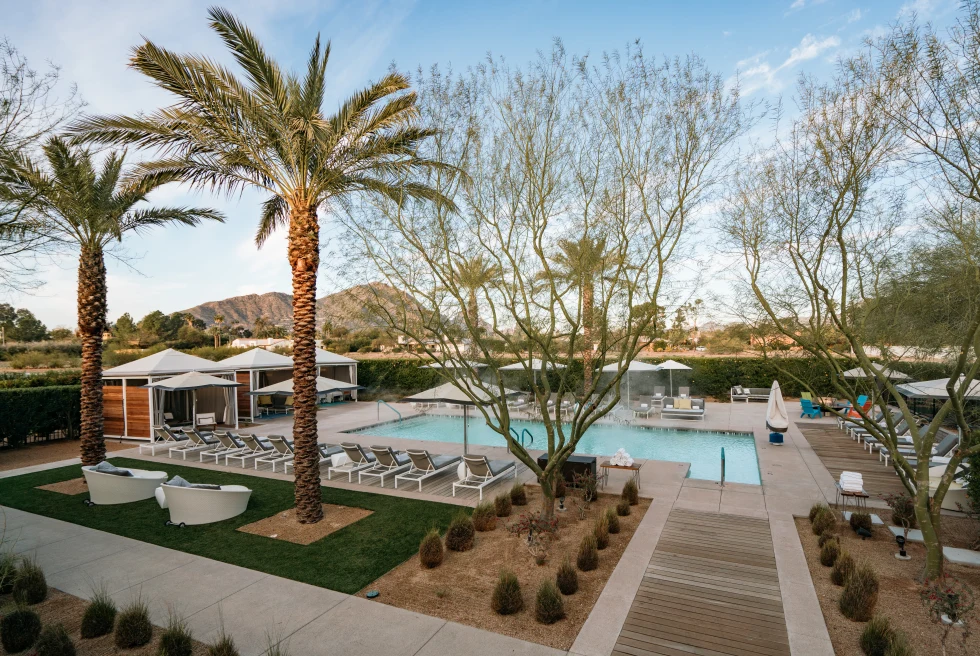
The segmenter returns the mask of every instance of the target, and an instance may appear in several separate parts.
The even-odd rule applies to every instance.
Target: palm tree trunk
[[[293,401],[294,419],[293,436],[295,484],[294,492],[297,518],[302,523],[316,523],[323,519],[317,435],[316,373],[315,360],[316,338],[316,284],[319,261],[319,226],[315,208],[296,208],[291,210],[288,252],[292,272],[293,294]]]
[[[82,247],[78,271],[77,304],[78,324],[82,342],[81,363],[81,401],[80,452],[82,465],[95,465],[105,459],[105,448],[103,426],[102,357],[102,337],[106,321],[106,272],[103,253],[100,248]]]
[[[584,348],[583,353],[584,385],[585,394],[592,385],[594,352],[592,341],[593,337],[593,316],[594,290],[590,280],[583,285],[582,292],[582,312]]]

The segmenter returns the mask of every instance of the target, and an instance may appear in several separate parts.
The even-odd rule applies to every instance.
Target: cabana
[[[146,387],[153,391],[154,411],[152,417],[154,426],[161,426],[166,423],[163,409],[167,404],[167,396],[174,395],[190,396],[191,401],[189,419],[192,427],[196,428],[197,424],[238,428],[238,415],[234,389],[244,386],[230,379],[197,372],[189,372],[147,384]],[[175,419],[185,419],[174,414]],[[210,417],[213,421],[207,421],[204,417]]]
[[[352,400],[357,401],[357,389],[362,389],[357,386],[357,360],[318,348],[316,348],[316,357],[317,375],[329,379],[349,383],[353,386],[350,391],[344,393],[346,398],[348,394]]]
[[[111,437],[150,439],[154,425],[153,416],[163,419],[169,416],[185,418],[190,424],[192,398],[187,394],[167,394],[160,398],[155,398],[156,393],[146,387],[148,384],[178,375],[193,372],[205,373],[217,376],[231,376],[231,372],[221,364],[171,349],[167,349],[137,360],[103,371],[103,407],[104,435]]]
[[[318,397],[329,398],[337,394],[353,393],[364,388],[345,381],[340,381],[317,376],[316,380],[317,392]],[[286,380],[249,392],[252,397],[269,396],[291,398],[293,394],[293,379]],[[284,413],[289,407],[284,401],[281,406],[275,403],[272,408],[280,408]]]
[[[292,378],[293,362],[291,357],[276,353],[258,347],[230,357],[219,363],[235,373],[235,380],[242,385],[237,391],[237,411],[240,416],[253,420],[260,415],[260,397],[251,392]]]
[[[652,373],[660,370],[659,366],[636,360],[631,360],[626,370],[626,381],[627,393],[624,405],[628,408],[631,401],[631,389],[630,382],[632,373]],[[618,373],[620,366],[620,362],[615,362],[605,366],[601,370],[602,373]]]

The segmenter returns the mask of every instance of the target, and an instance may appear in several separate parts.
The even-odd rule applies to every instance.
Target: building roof
[[[167,349],[137,360],[103,371],[103,378],[126,378],[174,375],[193,371],[202,372],[229,371],[225,365],[181,352],[173,349]]]
[[[269,351],[263,348],[254,348],[248,351],[226,358],[218,363],[228,369],[237,370],[280,369],[291,369],[294,365],[291,357]]]
[[[357,364],[356,360],[343,356],[318,348],[316,350],[316,365],[330,365]]]

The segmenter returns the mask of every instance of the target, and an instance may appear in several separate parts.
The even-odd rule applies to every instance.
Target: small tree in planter
[[[526,547],[539,564],[543,564],[547,557],[547,551],[550,544],[557,536],[558,528],[558,521],[555,517],[547,518],[540,511],[521,514],[518,519],[507,527],[510,532],[522,539]]]
[[[969,625],[975,605],[975,598],[973,590],[967,585],[953,577],[947,575],[941,578],[925,581],[921,596],[929,611],[930,617],[941,626],[943,630],[941,642],[942,654],[946,655],[946,643],[953,628],[958,627],[963,628],[962,637],[964,644],[969,635]]]

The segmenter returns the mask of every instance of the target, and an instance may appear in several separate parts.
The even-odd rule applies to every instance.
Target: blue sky
[[[829,75],[834,61],[911,11],[942,26],[955,16],[957,0],[925,0],[850,2],[842,0],[783,0],[779,2],[595,2],[543,0],[477,2],[432,0],[400,1],[249,0],[222,3],[246,21],[285,66],[301,67],[317,32],[332,41],[330,111],[350,92],[382,73],[393,62],[404,71],[437,64],[462,70],[492,53],[518,65],[549,48],[555,36],[562,39],[569,53],[599,55],[640,39],[649,54],[677,56],[696,51],[725,79],[740,75],[744,91],[752,99],[789,99],[798,74]],[[144,36],[172,50],[198,52],[227,61],[220,44],[206,26],[206,4],[191,0],[3,1],[1,32],[38,67],[47,61],[61,66],[64,81],[75,83],[92,113],[131,113],[169,103],[169,98],[126,67],[129,51]],[[109,262],[109,317],[113,320],[126,311],[138,318],[155,309],[171,312],[237,294],[291,291],[284,235],[274,238],[259,252],[253,243],[258,197],[249,193],[230,199],[191,194],[177,186],[155,193],[153,201],[207,204],[227,213],[227,223],[200,228],[159,230],[143,238],[128,238],[123,247],[129,263]],[[64,255],[45,263],[44,286],[32,296],[9,296],[3,300],[31,308],[49,326],[75,326],[75,257]],[[347,279],[327,259],[320,281],[320,295],[365,281]],[[329,223],[322,234],[329,239]]]

